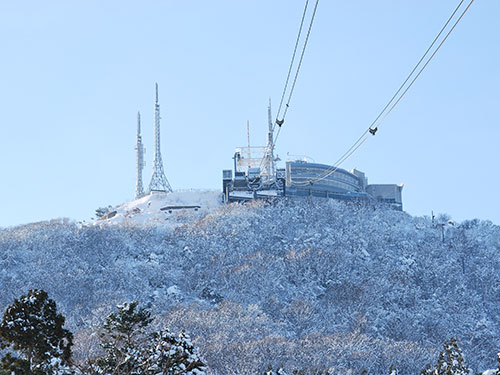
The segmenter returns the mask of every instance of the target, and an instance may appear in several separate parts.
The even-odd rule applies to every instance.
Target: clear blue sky
[[[85,1],[0,1],[0,31],[1,185],[0,227],[60,217],[87,220],[98,206],[115,205],[133,199],[135,184],[135,151],[136,111],[142,111],[143,137],[147,150],[144,184],[149,184],[152,163],[154,82],[159,82],[162,117],[162,153],[168,178],[173,188],[221,188],[221,169],[230,168],[234,147],[246,144],[246,121],[250,119],[252,144],[265,144],[268,97],[278,104],[304,3],[300,0],[208,1]],[[418,81],[380,129],[343,167],[364,170],[372,183],[405,183],[403,195],[405,210],[414,215],[430,215],[431,210],[448,213],[456,220],[478,218],[500,223],[499,172],[500,43],[499,0],[477,0]],[[372,0],[346,1],[322,0],[289,113],[276,147],[283,161],[288,153],[306,155],[321,163],[333,163],[372,121],[426,49],[459,0]]]

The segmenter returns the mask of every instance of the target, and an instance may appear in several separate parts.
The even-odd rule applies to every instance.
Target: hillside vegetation
[[[119,224],[83,225],[64,219],[0,229],[0,308],[4,308],[30,288],[40,288],[47,291],[67,317],[68,326],[75,334],[75,348],[83,350],[86,329],[101,320],[115,305],[124,301],[137,300],[153,310],[158,317],[157,324],[165,324],[174,332],[185,329],[205,359],[212,374],[258,374],[269,366],[330,368],[342,373],[366,371],[384,375],[393,364],[404,374],[417,374],[426,364],[435,362],[443,342],[453,337],[457,339],[471,368],[477,370],[496,367],[496,354],[500,347],[500,229],[490,222],[475,220],[452,224],[416,217],[381,206],[324,200],[287,200],[226,205],[191,217],[182,212],[173,213],[179,226],[164,225],[159,221],[123,222]]]

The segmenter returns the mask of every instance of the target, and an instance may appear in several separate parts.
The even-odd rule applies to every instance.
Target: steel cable
[[[370,130],[377,130],[380,125],[387,117],[401,100],[412,86],[436,54],[460,21],[468,10],[474,1],[475,0],[471,0],[440,43],[403,92],[386,113],[387,109],[398,95],[423,61],[451,21],[465,0],[461,0],[455,9],[431,44],[419,61],[393,96],[369,127],[364,131],[358,139],[339,159],[334,165],[331,171],[326,171],[324,175],[314,180],[319,181],[327,177],[336,171],[342,163],[346,160],[365,142],[368,137],[363,138]],[[372,129],[372,126],[376,124],[376,128]]]

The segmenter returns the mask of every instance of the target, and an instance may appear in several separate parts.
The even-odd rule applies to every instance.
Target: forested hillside
[[[124,301],[138,300],[148,307],[174,332],[185,329],[205,359],[212,374],[256,374],[270,366],[331,368],[345,374],[349,370],[386,374],[392,364],[403,374],[416,374],[428,363],[435,362],[443,342],[453,337],[457,339],[471,368],[479,370],[496,367],[496,354],[500,348],[500,227],[480,220],[451,223],[443,216],[433,221],[429,218],[416,218],[383,206],[315,199],[233,204],[190,216],[182,212],[172,214],[179,226],[163,225],[159,220],[114,224],[84,225],[66,220],[55,220],[0,230],[0,308],[4,308],[30,288],[40,288],[47,291],[67,318],[67,327],[75,333],[75,350],[82,349],[87,341],[86,328],[100,321],[115,305]]]

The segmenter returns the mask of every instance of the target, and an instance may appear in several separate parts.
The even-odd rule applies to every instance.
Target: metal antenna
[[[137,114],[137,125],[136,148],[135,146],[136,154],[136,184],[135,199],[139,199],[145,195],[143,186],[142,177],[142,171],[145,165],[144,158],[145,148],[143,147],[141,133],[141,122],[140,111]]]
[[[248,147],[248,168],[251,168],[251,151],[250,134],[250,124],[248,119],[247,122],[247,129]]]
[[[267,146],[268,152],[266,156],[267,158],[268,176],[271,180],[275,176],[274,151],[273,153],[274,139],[273,129],[274,131],[273,123],[271,105],[271,98],[269,98],[268,115],[268,135]]]
[[[155,147],[153,165],[153,171],[151,181],[149,185],[148,192],[171,192],[173,191],[165,175],[163,165],[161,154],[160,145],[160,107],[158,101],[158,85],[156,82],[156,91],[155,114]]]

